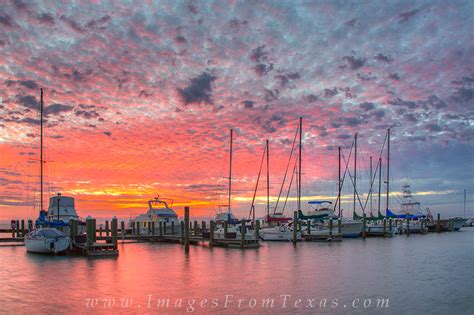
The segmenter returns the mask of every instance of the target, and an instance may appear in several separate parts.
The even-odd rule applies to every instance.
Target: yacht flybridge
[[[145,214],[141,214],[137,216],[130,218],[129,223],[130,227],[134,224],[140,229],[140,233],[144,234],[148,233],[148,227],[153,221],[155,228],[158,228],[160,222],[168,224],[166,228],[171,228],[172,221],[177,229],[179,225],[178,217],[175,211],[171,208],[173,204],[173,200],[166,198],[161,198],[158,196],[148,201],[148,210]]]

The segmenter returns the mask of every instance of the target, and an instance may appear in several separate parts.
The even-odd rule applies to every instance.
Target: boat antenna
[[[301,181],[302,169],[302,124],[303,119],[304,118],[300,117],[300,125],[299,132],[300,130],[299,139],[299,152],[298,179],[298,211],[301,211],[301,187],[302,179]]]
[[[357,174],[357,139],[358,135],[356,132],[354,139],[354,179],[353,183],[354,187],[353,194],[353,212],[355,215],[356,211],[356,192]]]
[[[390,128],[388,128],[387,131],[387,177],[386,181],[387,181],[386,200],[386,213],[389,208],[389,200],[390,188],[389,184],[390,172],[389,174],[390,168]]]
[[[383,158],[379,157],[379,180],[378,185],[379,183],[378,192],[378,217],[380,217],[381,211],[380,213],[381,205],[381,175],[382,163],[382,159]]]
[[[266,169],[267,173],[267,218],[270,214],[270,188],[269,169],[269,141],[267,138],[266,143],[266,161],[267,165]]]
[[[40,88],[40,210],[44,210],[43,207],[43,88]]]
[[[338,150],[338,215],[340,219],[341,217],[341,200],[340,202],[341,195],[341,191],[342,187],[341,186],[341,148],[339,145]]]
[[[228,211],[230,214],[231,210],[231,194],[232,176],[232,153],[233,155],[232,149],[233,131],[233,129],[230,129],[230,150],[229,177],[229,182],[228,201]]]

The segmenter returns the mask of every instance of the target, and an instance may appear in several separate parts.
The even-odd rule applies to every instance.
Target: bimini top
[[[407,218],[407,214],[396,214],[391,211],[388,208],[386,211],[386,216],[390,218]],[[416,215],[412,214],[408,214],[410,219],[415,219],[427,217],[423,214],[418,212]]]
[[[318,201],[314,200],[316,201],[308,201],[308,204],[322,204],[327,203],[332,204],[332,202],[330,201]]]

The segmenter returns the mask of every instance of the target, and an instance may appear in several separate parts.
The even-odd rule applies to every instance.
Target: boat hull
[[[279,227],[268,228],[260,230],[260,238],[265,241],[292,241],[293,239],[293,231],[289,229],[288,229],[281,226]],[[301,240],[301,233],[297,231],[297,240]]]
[[[25,247],[27,251],[31,253],[50,254],[58,254],[67,251],[70,247],[71,241],[69,237],[61,238],[57,239],[53,238],[31,238],[25,237]]]

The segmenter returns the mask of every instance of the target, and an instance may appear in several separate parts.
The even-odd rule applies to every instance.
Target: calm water
[[[192,246],[187,257],[179,244],[124,244],[119,246],[120,254],[118,258],[87,259],[82,257],[56,257],[27,254],[24,247],[0,247],[0,313],[117,313],[184,313],[189,310],[198,313],[240,313],[323,313],[432,314],[474,314],[474,228],[464,228],[463,232],[422,235],[399,236],[391,239],[345,240],[341,243],[299,243],[295,249],[290,243],[266,243],[258,250],[225,249]],[[388,308],[376,307],[377,299],[389,299]],[[159,304],[161,299],[169,299],[169,308]],[[264,299],[273,299],[274,305],[270,308]],[[372,304],[364,310],[363,302]]]

